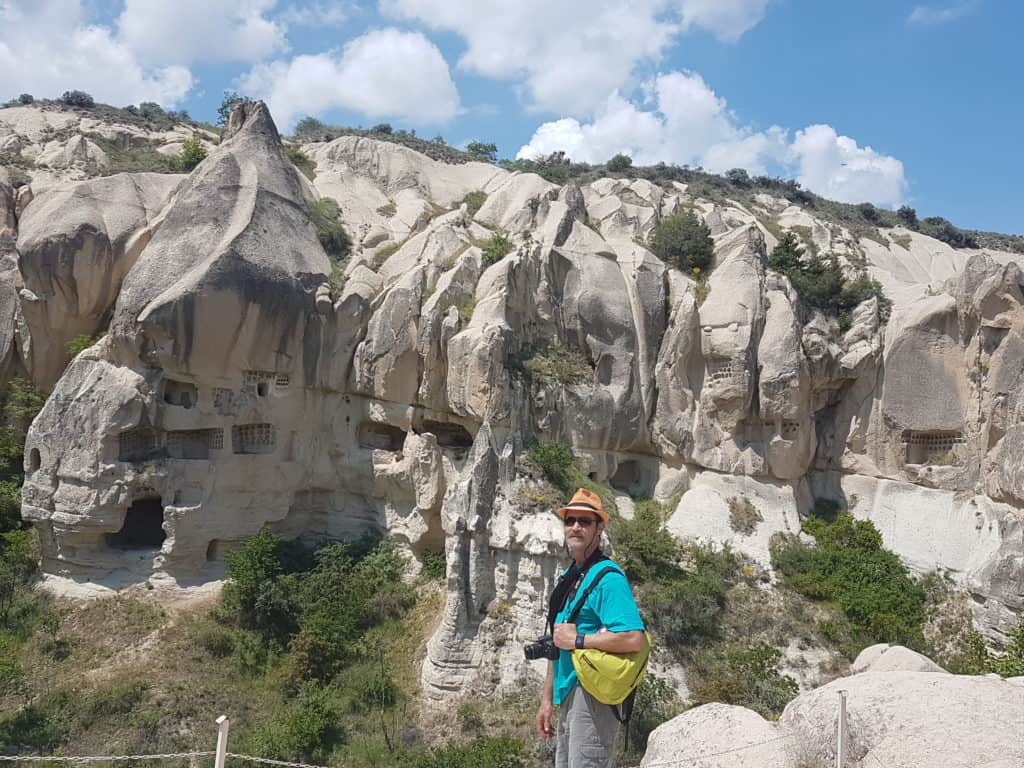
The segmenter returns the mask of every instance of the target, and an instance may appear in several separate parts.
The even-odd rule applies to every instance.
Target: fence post
[[[841,689],[838,693],[840,698],[839,714],[837,722],[836,768],[845,768],[846,762],[847,727],[846,716],[846,701],[847,691]]]
[[[218,733],[215,760],[215,768],[225,768],[228,734],[230,722],[226,715],[221,715],[216,721],[218,728]]]

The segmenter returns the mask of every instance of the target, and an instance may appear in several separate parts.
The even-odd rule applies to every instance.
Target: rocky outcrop
[[[563,186],[484,163],[444,164],[392,143],[354,136],[303,145],[317,169],[312,184],[293,167],[264,105],[248,104],[233,114],[223,142],[187,177],[132,174],[52,186],[35,179],[16,196],[0,178],[0,290],[0,372],[25,369],[54,391],[29,434],[24,512],[42,531],[44,570],[80,579],[183,584],[220,577],[225,550],[265,525],[288,536],[335,537],[387,531],[412,559],[444,548],[449,557],[447,608],[423,669],[425,691],[489,691],[532,674],[518,646],[541,630],[538,608],[557,574],[560,530],[549,510],[538,508],[519,458],[535,439],[570,444],[584,473],[611,486],[628,514],[631,496],[674,500],[667,524],[674,534],[728,544],[770,569],[769,542],[775,532],[795,533],[817,498],[837,499],[877,525],[885,541],[917,572],[942,568],[969,593],[979,627],[999,641],[1024,609],[1024,427],[1021,275],[1005,254],[965,254],[929,240],[933,258],[902,266],[902,232],[884,248],[781,198],[760,194],[748,203],[702,198],[683,184],[613,178]],[[786,228],[885,282],[893,310],[871,298],[839,320],[808,309],[785,278],[767,267],[765,255]],[[702,216],[714,236],[714,265],[708,276],[669,269],[644,246],[660,219],[684,208]],[[346,263],[330,263],[309,220],[308,205],[319,195],[335,198],[354,245]],[[1,140],[28,146],[56,130],[86,130],[62,112],[29,112]],[[106,336],[64,370],[68,339],[105,332]],[[512,246],[500,259],[493,253],[498,234]],[[914,234],[910,252],[925,248]]]
[[[1024,687],[997,678],[952,675],[904,647],[875,647],[864,650],[853,666],[857,673],[798,696],[788,704],[778,723],[770,723],[751,710],[715,703],[694,708],[656,728],[651,734],[641,768],[666,764],[708,764],[723,768],[796,768],[806,765],[831,765],[836,761],[836,738],[840,691],[846,695],[846,764],[864,766],[943,766],[947,768],[976,768],[983,766],[1009,768],[1024,760],[1024,745],[1018,736],[1024,721]]]

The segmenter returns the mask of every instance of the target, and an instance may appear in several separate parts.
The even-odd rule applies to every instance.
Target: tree
[[[742,168],[734,168],[729,170],[724,174],[726,179],[733,185],[746,188],[752,186],[752,182],[747,171]]]
[[[652,231],[649,241],[649,246],[652,252],[667,264],[685,272],[705,270],[712,262],[714,250],[709,228],[690,210],[665,217]]]
[[[857,208],[865,220],[872,222],[877,222],[880,218],[879,213],[875,206],[868,202],[858,204]]]
[[[84,91],[77,90],[65,91],[60,98],[60,102],[68,106],[72,106],[86,108],[90,108],[94,106],[94,100],[92,96]]]
[[[324,132],[325,126],[322,122],[310,116],[306,116],[297,123],[295,130],[296,137],[305,138],[317,138]]]
[[[147,120],[158,120],[166,116],[166,114],[162,107],[157,102],[141,102],[139,105],[139,112],[141,116]]]
[[[17,100],[19,104],[26,105],[31,105],[34,101],[34,97],[30,94],[24,93],[19,96]]]
[[[497,146],[493,143],[484,143],[477,141],[473,141],[468,144],[466,148],[467,153],[480,160],[492,163],[496,161],[497,151]]]
[[[222,101],[217,111],[218,115],[217,125],[221,127],[226,127],[232,110],[236,105],[248,100],[235,92],[224,91]]]
[[[624,172],[632,166],[632,158],[624,154],[620,153],[613,156],[606,164],[607,171],[612,172]]]
[[[372,127],[370,130],[371,133],[374,133],[390,135],[393,133],[393,129],[391,125],[387,123],[381,123]]]
[[[906,205],[902,205],[896,212],[897,218],[907,227],[912,229],[916,227],[918,223],[917,213],[915,209]]]
[[[185,171],[192,171],[207,155],[207,151],[199,137],[195,132],[192,136],[183,143],[181,152],[179,159],[181,166]]]

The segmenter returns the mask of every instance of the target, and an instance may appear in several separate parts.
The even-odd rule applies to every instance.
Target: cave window
[[[198,400],[198,391],[196,386],[190,383],[167,379],[164,383],[164,392],[163,399],[166,404],[179,406],[189,409],[193,407]]]
[[[273,424],[261,423],[263,424],[254,424],[240,425],[232,427],[232,445],[234,454],[265,454],[274,452],[276,444],[276,433]]]
[[[902,438],[906,448],[906,464],[954,465],[959,464],[960,460],[956,455],[954,449],[956,445],[965,442],[962,433],[958,431],[907,431]]]
[[[613,488],[628,493],[640,485],[642,479],[640,470],[636,461],[625,461],[620,463],[610,481]]]
[[[360,426],[358,434],[358,442],[361,447],[369,449],[378,449],[392,451],[400,451],[403,447],[406,435],[405,431],[400,428],[391,425],[374,422],[365,422]]]
[[[126,462],[137,462],[158,458],[162,455],[163,441],[162,434],[157,430],[147,427],[143,427],[119,433],[119,461]]]
[[[36,448],[32,448],[29,455],[29,471],[34,472],[38,471],[41,465],[41,456],[40,451]]]
[[[219,428],[198,430],[183,430],[168,432],[166,440],[166,445],[168,456],[175,459],[196,460],[208,460],[210,449],[223,449],[223,429]]]
[[[275,387],[279,389],[284,389],[289,387],[290,383],[290,376],[287,374],[278,374],[275,380]]]
[[[275,380],[276,376],[274,372],[250,370],[243,372],[243,377],[242,390],[261,397],[266,397],[269,393],[271,382]]]
[[[742,380],[744,376],[744,369],[741,363],[736,360],[725,358],[709,358],[707,361],[707,370],[710,380],[713,384],[718,383],[725,383],[737,380]]]
[[[800,427],[799,422],[794,420],[783,420],[782,424],[781,433],[782,437],[787,440],[792,440],[798,435]]]
[[[164,510],[160,497],[149,496],[133,501],[126,513],[122,527],[118,532],[105,534],[107,546],[124,549],[160,549],[167,535],[163,528]]]

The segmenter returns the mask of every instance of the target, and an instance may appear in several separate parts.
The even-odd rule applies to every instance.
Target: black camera
[[[524,653],[527,660],[547,659],[552,660],[557,660],[560,651],[553,642],[551,635],[545,635],[534,642],[528,643],[524,646]]]

